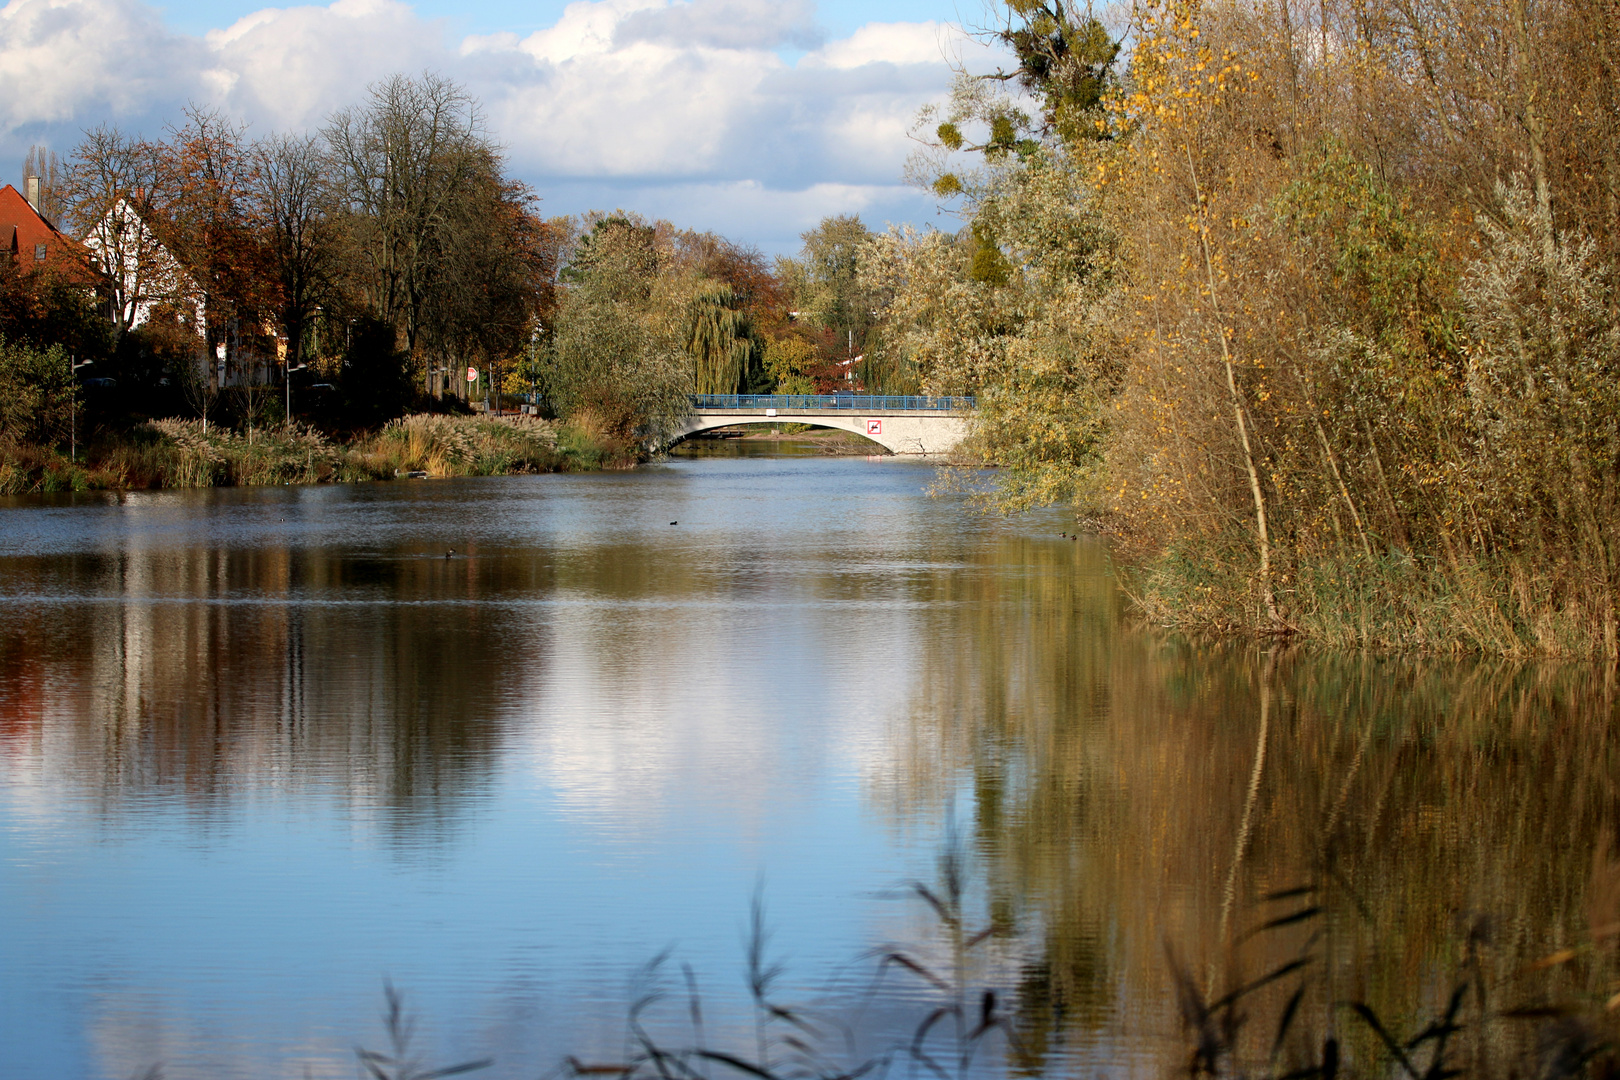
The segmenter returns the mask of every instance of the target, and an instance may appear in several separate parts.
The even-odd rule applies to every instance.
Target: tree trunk
[[[1281,628],[1285,623],[1277,608],[1271,576],[1271,552],[1265,499],[1252,447],[1245,410],[1235,379],[1235,365],[1230,352],[1227,326],[1220,308],[1209,240],[1209,232],[1201,188],[1189,145],[1183,144],[1195,195],[1198,229],[1205,265],[1212,312],[1215,319],[1232,413],[1242,452],[1254,508],[1256,533],[1259,551],[1259,578],[1268,618],[1273,629]]]

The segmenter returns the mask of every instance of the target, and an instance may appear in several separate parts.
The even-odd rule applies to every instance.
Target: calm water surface
[[[851,1060],[882,1051],[940,1001],[937,992],[892,970],[873,995],[871,951],[896,946],[944,971],[949,937],[906,883],[932,880],[952,834],[968,859],[970,920],[1003,929],[969,953],[962,980],[995,989],[1017,1038],[987,1037],[969,1072],[1158,1075],[1184,1062],[1165,948],[1210,984],[1300,953],[1314,960],[1305,1013],[1331,1024],[1331,1001],[1357,996],[1393,1013],[1423,1009],[1480,948],[1495,979],[1620,919],[1612,678],[1590,669],[1329,657],[1168,640],[1125,628],[1102,550],[1058,537],[1060,516],[986,520],[953,496],[929,497],[932,468],[903,460],[752,456],[754,449],[616,474],[91,497],[0,506],[0,1077],[127,1078],[157,1063],[167,1078],[354,1077],[356,1044],[380,1048],[384,980],[405,991],[425,1061],[494,1056],[493,1077],[538,1077],[569,1053],[597,1062],[622,1058],[629,1003],[661,988],[647,1023],[672,1044],[691,1040],[681,963],[692,966],[710,1044],[754,1048],[742,971],[751,897],[763,898],[780,995],[857,1027]],[[1601,995],[1615,972],[1597,960],[1534,987],[1542,995]],[[1280,912],[1266,894],[1299,886],[1323,914],[1253,936],[1244,932]]]

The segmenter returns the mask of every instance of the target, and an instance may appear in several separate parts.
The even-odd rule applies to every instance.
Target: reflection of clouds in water
[[[308,1080],[349,1080],[356,1075],[354,1043],[357,1039],[370,1048],[386,1050],[381,1038],[366,1039],[379,1024],[368,1024],[365,1032],[305,1029],[301,1039],[281,1045],[220,1038],[221,1020],[229,1024],[233,1018],[196,1013],[180,1002],[151,992],[126,989],[94,993],[87,998],[85,1033],[94,1075],[113,1078],[146,1077],[155,1066],[163,1080],[252,1080],[263,1077],[299,1077]],[[425,1046],[428,1040],[418,1037],[416,1045]]]
[[[563,806],[614,831],[638,832],[680,811],[740,814],[750,831],[765,814],[815,798],[817,783],[858,776],[883,742],[884,723],[902,711],[911,690],[904,663],[913,629],[906,608],[846,603],[794,607],[746,602],[666,605],[606,604],[582,600],[560,606],[554,614],[550,670],[564,676],[540,679],[531,698],[531,765],[554,788]]]

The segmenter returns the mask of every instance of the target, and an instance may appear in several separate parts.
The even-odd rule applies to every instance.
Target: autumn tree
[[[562,223],[542,220],[534,211],[535,197],[524,184],[502,178],[491,163],[471,174],[447,208],[437,261],[424,307],[424,346],[448,366],[499,366],[518,359],[555,307],[555,283],[562,238]]]
[[[692,298],[686,349],[693,361],[693,392],[701,394],[731,394],[739,392],[747,375],[754,348],[747,317],[736,294],[728,284],[706,287]]]
[[[861,257],[872,235],[857,215],[828,216],[814,229],[802,234],[803,247],[798,257],[779,259],[778,273],[797,307],[799,319],[822,332],[823,357],[851,360],[861,352],[874,319],[873,302],[860,280]]]
[[[266,254],[254,214],[258,184],[256,155],[244,138],[245,129],[220,112],[192,106],[186,110],[186,124],[170,131],[170,140],[153,148],[159,180],[152,200],[153,228],[196,286],[201,300],[202,335],[208,354],[220,356],[229,366],[263,362],[259,350],[243,344],[259,336],[265,312],[272,302],[265,265]]]
[[[253,146],[253,218],[261,231],[265,271],[273,288],[269,300],[284,338],[290,365],[306,357],[311,325],[322,305],[332,303],[338,288],[341,235],[333,219],[328,184],[328,160],[318,140],[310,136],[271,135]]]
[[[500,161],[488,137],[476,102],[458,83],[426,72],[415,79],[399,74],[370,86],[366,104],[338,111],[322,130],[332,161],[334,187],[353,249],[352,266],[355,285],[376,317],[400,329],[407,352],[414,360],[424,331],[447,231],[457,216],[457,201],[473,178]]]
[[[154,147],[115,128],[102,126],[87,131],[66,167],[65,198],[68,217],[77,235],[87,244],[106,278],[115,337],[120,338],[144,319],[154,306],[163,305],[176,309],[190,308],[196,301],[195,285],[160,241],[147,220],[155,216],[154,200],[161,197],[160,185],[164,179]]]
[[[571,286],[560,297],[556,330],[548,342],[550,360],[546,374],[546,394],[561,414],[625,452],[658,435],[687,410],[692,384],[692,360],[686,349],[694,275],[668,273],[674,261],[673,230],[622,212],[598,215],[576,245],[562,276]]]

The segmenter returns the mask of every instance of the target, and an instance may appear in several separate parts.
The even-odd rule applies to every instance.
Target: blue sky
[[[316,129],[333,110],[361,100],[367,84],[396,72],[438,71],[463,83],[482,102],[491,131],[506,149],[512,171],[535,186],[547,214],[623,208],[726,235],[772,254],[796,251],[799,235],[829,214],[859,213],[869,225],[951,223],[928,197],[900,180],[918,110],[945,97],[955,64],[987,71],[998,58],[959,26],[984,20],[984,8],[942,0],[599,0],[457,3],[452,0],[339,0],[308,6],[263,7],[250,0],[151,4],[143,0],[8,0],[0,14],[0,177],[15,184],[24,152],[36,142],[69,152],[84,129],[104,123],[156,135],[191,101],[222,108],[249,126],[250,134]]]
[[[454,29],[467,33],[486,34],[501,31],[529,33],[555,24],[571,0],[485,0],[475,3],[438,0],[411,5],[425,18],[446,20]],[[975,2],[964,8],[950,0],[834,0],[815,4],[816,22],[830,35],[844,37],[869,22],[926,22],[932,20],[956,21],[977,19],[980,9]],[[227,27],[240,18],[262,9],[265,5],[248,0],[189,1],[155,5],[172,28],[199,36],[207,31]]]

